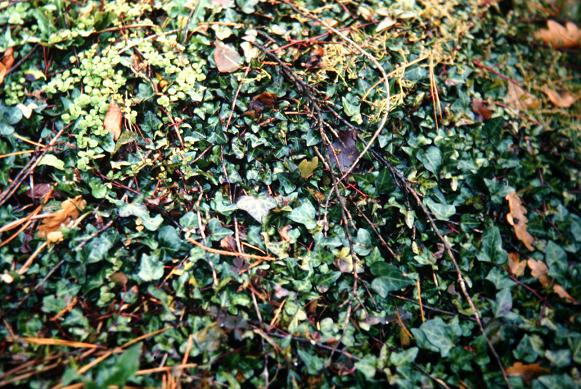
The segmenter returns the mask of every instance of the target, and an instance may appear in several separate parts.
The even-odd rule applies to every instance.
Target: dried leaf
[[[0,62],[0,85],[2,84],[5,77],[10,69],[14,63],[13,50],[13,48],[8,48],[5,52],[1,61]]]
[[[510,212],[507,216],[507,221],[513,226],[516,237],[526,246],[529,251],[533,251],[534,249],[533,245],[534,239],[527,231],[527,225],[528,220],[526,216],[527,210],[523,207],[521,199],[520,199],[515,191],[507,195],[506,199],[509,203]]]
[[[276,104],[278,96],[274,93],[268,92],[264,92],[253,97],[246,113],[246,115],[253,117],[259,116],[266,108],[272,108]]]
[[[548,268],[544,262],[532,259],[527,259],[527,263],[533,277],[539,280],[539,281],[543,287],[548,287],[551,281],[548,275]]]
[[[319,160],[318,161],[318,157],[312,157],[314,158],[310,161],[306,159],[300,162],[298,166],[299,171],[302,178],[307,179],[312,176],[315,170],[317,169]]]
[[[288,233],[289,231],[292,227],[291,225],[286,225],[278,229],[279,234],[282,239],[282,240],[287,242],[291,241],[291,238]]]
[[[534,34],[536,38],[544,42],[557,49],[568,48],[574,48],[580,46],[581,42],[581,31],[573,22],[567,22],[565,26],[564,26],[553,20],[547,20],[547,29],[541,29]]]
[[[522,377],[525,382],[529,382],[537,376],[545,374],[550,371],[537,363],[531,364],[524,364],[520,362],[516,362],[513,366],[507,368],[506,373],[510,376],[518,376]]]
[[[325,48],[322,46],[315,46],[310,52],[308,57],[305,62],[301,64],[301,65],[310,70],[319,68],[324,67],[325,63]]]
[[[508,90],[506,99],[508,105],[518,110],[537,109],[540,105],[539,99],[524,90],[519,86],[512,82],[508,82]]]
[[[556,283],[553,287],[553,291],[560,297],[565,300],[574,304],[578,304],[579,302],[568,293],[561,285],[557,284]]]
[[[63,241],[64,240],[64,236],[62,232],[59,230],[55,231],[52,231],[47,233],[46,237],[46,241],[50,243],[58,243]]]
[[[38,183],[40,184],[35,184],[29,191],[28,189],[27,196],[33,199],[37,199],[45,197],[46,195],[50,193],[52,189],[52,185],[47,183]]]
[[[492,116],[493,112],[489,107],[488,102],[485,101],[480,99],[473,99],[472,102],[472,109],[474,113],[484,120],[489,120]]]
[[[234,48],[229,45],[227,45],[222,42],[217,40],[215,42],[214,59],[219,72],[224,73],[230,73],[235,71],[239,69],[242,62],[242,58],[239,54]]]
[[[560,108],[569,108],[577,101],[577,97],[574,96],[570,93],[566,91],[562,93],[559,93],[545,86],[542,90],[547,96],[552,103],[556,106]]]
[[[129,280],[128,276],[122,272],[119,271],[114,273],[109,276],[109,279],[116,284],[121,286],[124,287],[126,286]]]
[[[9,71],[12,66],[13,66],[14,62],[14,55],[13,57],[14,52],[13,48],[8,48],[5,52],[3,56],[2,62]]]
[[[226,250],[236,252],[234,251],[238,251],[235,239],[232,236],[228,236],[220,240],[220,247]]]
[[[61,204],[61,209],[57,211],[45,216],[41,225],[39,226],[38,231],[39,236],[50,241],[59,237],[56,235],[48,235],[52,232],[58,231],[61,227],[61,226],[69,224],[75,220],[80,216],[80,212],[85,208],[86,202],[81,195],[64,201]]]
[[[393,26],[397,23],[397,20],[389,16],[387,16],[379,23],[376,29],[377,34],[378,33],[388,29]]]
[[[122,121],[123,115],[120,108],[113,100],[110,104],[103,123],[105,129],[109,132],[113,134],[114,140],[117,140],[121,134]]]
[[[508,262],[510,273],[514,275],[515,277],[519,277],[523,275],[526,267],[527,266],[527,262],[525,261],[521,261],[519,256],[518,253],[509,253],[508,256]]]
[[[332,141],[332,147],[327,148],[330,160],[333,166],[337,166],[337,161],[341,171],[348,170],[355,161],[359,153],[356,146],[356,140],[357,134],[353,129],[348,131],[338,131],[339,139]]]

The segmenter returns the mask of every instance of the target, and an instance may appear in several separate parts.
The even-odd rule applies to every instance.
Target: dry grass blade
[[[243,257],[241,258],[255,259],[263,261],[271,261],[276,259],[271,256],[262,256],[253,254],[249,254],[241,252],[237,252],[215,249],[211,248],[204,245],[190,238],[186,238],[189,242],[199,247],[208,252],[215,254],[226,256]]]
[[[50,346],[56,346],[78,348],[98,348],[99,346],[95,344],[67,340],[54,338],[48,338],[26,337],[18,338],[14,340],[20,340],[28,344]]]
[[[137,376],[148,375],[158,373],[166,373],[174,371],[181,371],[185,369],[189,369],[198,367],[198,365],[193,363],[188,363],[175,366],[165,366],[154,368],[138,370],[135,374]]]
[[[164,328],[159,330],[148,333],[138,337],[132,340],[113,350],[108,351],[94,360],[85,365],[78,369],[77,374],[81,375],[85,373],[100,363],[108,358],[115,353],[120,352],[134,344],[146,339],[160,334],[168,330],[170,328]]]

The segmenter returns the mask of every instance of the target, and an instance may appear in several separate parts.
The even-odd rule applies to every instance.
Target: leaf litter
[[[114,0],[101,5],[48,1],[35,8],[26,2],[0,8],[9,33],[1,36],[0,199],[3,317],[0,385],[122,387],[126,386],[331,387],[397,386],[490,387],[579,387],[577,370],[581,335],[578,328],[579,275],[578,130],[578,81],[574,70],[579,31],[568,1],[548,9],[522,1],[410,1],[346,3],[227,1],[182,2],[167,0],[128,2]],[[91,345],[90,353],[78,353],[70,345]]]

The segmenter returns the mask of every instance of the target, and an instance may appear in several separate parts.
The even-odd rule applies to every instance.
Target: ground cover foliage
[[[577,259],[581,238],[579,207],[579,48],[578,9],[574,1],[425,0],[365,1],[155,0],[85,1],[0,1],[1,50],[0,77],[0,283],[0,385],[80,387],[341,387],[345,386],[571,388],[581,386],[581,267]]]

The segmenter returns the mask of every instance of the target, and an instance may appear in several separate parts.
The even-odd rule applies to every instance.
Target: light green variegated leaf
[[[236,204],[237,208],[245,211],[257,221],[261,223],[264,221],[271,209],[275,208],[277,204],[275,200],[269,197],[242,196],[238,200]]]
[[[140,268],[138,274],[139,277],[144,281],[151,281],[158,280],[163,277],[164,271],[163,264],[160,260],[158,256],[154,255],[143,254],[141,260]]]

